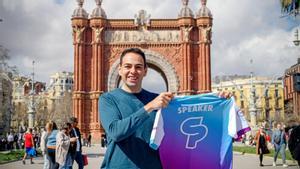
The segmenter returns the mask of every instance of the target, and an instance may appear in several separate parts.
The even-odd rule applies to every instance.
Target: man
[[[173,97],[172,92],[164,92],[159,95],[152,93],[142,89],[142,81],[147,73],[147,68],[145,54],[139,49],[135,48],[131,48],[123,51],[120,58],[119,70],[119,74],[123,83],[122,87],[102,95],[99,100],[99,110],[101,123],[105,130],[108,144],[107,149],[101,168],[118,169],[128,168],[133,169],[141,168],[142,169],[158,169],[162,168],[159,156],[158,151],[151,149],[149,145],[149,140],[155,116],[155,110],[166,107]]]
[[[14,137],[12,132],[11,131],[7,137],[8,145],[8,150],[12,151],[13,149]]]
[[[106,169],[160,169],[162,166],[158,151],[150,148],[149,143],[151,133],[156,113],[156,110],[166,107],[174,96],[171,92],[164,92],[158,95],[142,89],[142,81],[147,73],[147,67],[145,55],[139,48],[131,48],[123,51],[120,57],[120,62],[118,70],[123,84],[120,88],[114,89],[113,91],[103,94],[99,99],[99,112],[102,126],[105,130],[107,138],[107,149],[101,168]],[[231,95],[223,93],[219,96],[228,98]]]
[[[287,140],[286,139],[285,133],[280,123],[278,123],[277,126],[276,130],[273,132],[272,139],[272,143],[274,146],[275,151],[274,156],[273,166],[276,166],[276,162],[279,152],[280,152],[282,157],[283,167],[288,167],[288,165],[286,163],[286,154],[285,152]]]
[[[34,148],[34,144],[32,132],[32,128],[28,128],[28,132],[24,134],[24,138],[25,152],[23,159],[22,158],[22,162],[25,166],[25,161],[28,154],[30,157],[30,163],[33,164],[34,164],[33,159],[34,154],[35,156],[34,151],[35,151]]]
[[[70,146],[70,150],[72,161],[73,164],[74,160],[77,162],[78,166],[79,169],[83,169],[84,165],[83,164],[82,150],[81,135],[79,128],[77,126],[78,122],[77,118],[73,117],[71,117],[70,120],[70,122],[72,126],[70,133],[70,138],[77,138],[76,142],[71,142]]]

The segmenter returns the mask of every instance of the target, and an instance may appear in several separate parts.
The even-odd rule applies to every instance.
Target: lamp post
[[[299,35],[299,31],[297,28],[295,31],[295,40],[293,41],[295,45],[295,46],[299,46],[300,44]]]
[[[250,88],[250,95],[249,106],[250,120],[251,126],[255,128],[257,127],[257,113],[256,102],[255,89],[253,85],[253,71],[251,71],[250,74],[251,81],[250,84],[251,85]],[[250,59],[251,68],[252,70],[253,59]]]
[[[253,72],[251,72],[251,80],[250,95],[249,106],[250,118],[250,122],[253,127],[256,127],[257,123],[257,118],[256,114],[257,110],[256,106],[255,89],[253,85]]]
[[[28,106],[28,126],[29,128],[33,128],[34,126],[35,116],[36,112],[35,107],[35,100],[34,96],[35,92],[34,85],[34,65],[35,61],[33,61],[32,64],[33,69],[32,76],[31,90],[29,95],[30,99]]]

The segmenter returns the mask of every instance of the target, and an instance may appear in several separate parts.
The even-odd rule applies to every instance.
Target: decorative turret
[[[102,2],[102,0],[95,0],[97,7],[92,11],[91,18],[102,18],[106,19],[107,17],[105,12],[102,8],[101,6]]]
[[[88,18],[88,13],[82,8],[84,1],[85,0],[77,0],[78,6],[79,7],[75,9],[73,13],[72,18]]]
[[[179,18],[188,17],[193,17],[193,12],[192,11],[188,6],[188,4],[189,0],[182,0],[183,6],[180,11],[180,12],[178,16]]]
[[[201,7],[198,11],[196,15],[198,17],[196,18],[203,17],[208,17],[212,18],[212,15],[210,9],[207,8],[206,5],[207,0],[201,0]]]

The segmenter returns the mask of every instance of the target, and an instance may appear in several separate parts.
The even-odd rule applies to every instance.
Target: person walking
[[[78,139],[74,137],[72,138],[71,139],[69,134],[71,129],[71,124],[69,123],[64,123],[62,127],[61,128],[60,132],[58,132],[56,139],[56,161],[59,165],[59,169],[67,169],[72,168],[73,163],[72,161],[70,149],[69,150],[71,141],[72,142],[76,142],[77,140]]]
[[[25,148],[25,152],[24,156],[22,160],[22,162],[25,166],[26,162],[25,161],[27,156],[29,155],[30,157],[30,163],[33,164],[34,164],[33,160],[33,156],[30,152],[34,151],[34,144],[32,132],[32,128],[29,128],[27,133],[24,134],[24,140]]]
[[[44,160],[44,167],[42,168],[47,169],[49,169],[49,158],[47,154],[49,153],[47,153],[48,149],[47,151],[47,146],[48,134],[51,133],[53,125],[49,122],[48,122],[45,127],[45,129],[42,133],[40,146],[41,148],[42,153]]]
[[[71,116],[70,121],[72,127],[70,131],[70,137],[73,138],[78,138],[76,139],[76,143],[73,147],[72,145],[71,155],[74,152],[75,155],[72,155],[72,164],[74,160],[76,161],[78,165],[78,169],[83,169],[84,167],[82,152],[82,148],[81,135],[79,128],[77,127],[78,123],[78,122],[77,118]]]
[[[47,146],[47,150],[49,161],[49,169],[58,169],[59,166],[57,162],[56,164],[55,154],[56,150],[56,137],[58,132],[56,123],[52,121],[50,122],[52,126],[52,130],[48,133]]]
[[[8,150],[12,151],[14,147],[13,146],[14,140],[14,136],[12,132],[11,131],[7,137],[8,146]]]
[[[91,133],[89,133],[87,141],[87,146],[90,147],[91,147],[91,140],[92,136]]]
[[[274,147],[275,152],[274,153],[274,157],[273,166],[274,166],[278,165],[276,163],[279,152],[281,153],[282,160],[283,164],[283,167],[288,167],[288,165],[286,163],[286,152],[285,154],[286,145],[287,141],[285,132],[280,123],[279,124],[278,122],[277,127],[274,131],[272,137],[272,143]]]
[[[267,154],[270,153],[267,147],[267,141],[266,134],[263,127],[260,127],[256,134],[254,138],[254,140],[256,144],[256,154],[260,155],[259,156],[259,157],[260,164],[258,164],[262,167],[264,166],[263,163],[263,154]]]

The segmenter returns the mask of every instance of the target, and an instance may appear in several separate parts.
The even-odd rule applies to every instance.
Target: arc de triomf
[[[124,49],[132,47],[137,47],[142,49],[145,53],[148,61],[149,67],[161,73],[167,85],[167,91],[177,92],[181,94],[192,94],[203,93],[211,91],[211,77],[210,54],[212,22],[212,15],[210,11],[206,6],[206,0],[201,0],[201,6],[194,17],[193,11],[188,7],[188,0],[182,0],[182,7],[178,11],[178,18],[174,19],[152,19],[145,10],[140,10],[135,14],[133,19],[108,19],[101,5],[103,0],[96,0],[96,7],[90,16],[83,8],[83,0],[78,0],[78,8],[74,10],[72,17],[73,38],[74,52],[74,81],[73,104],[73,115],[78,118],[80,128],[85,138],[91,132],[93,140],[99,140],[104,131],[101,127],[98,112],[98,99],[101,94],[117,87],[120,80],[118,76],[118,72],[119,56]]]

